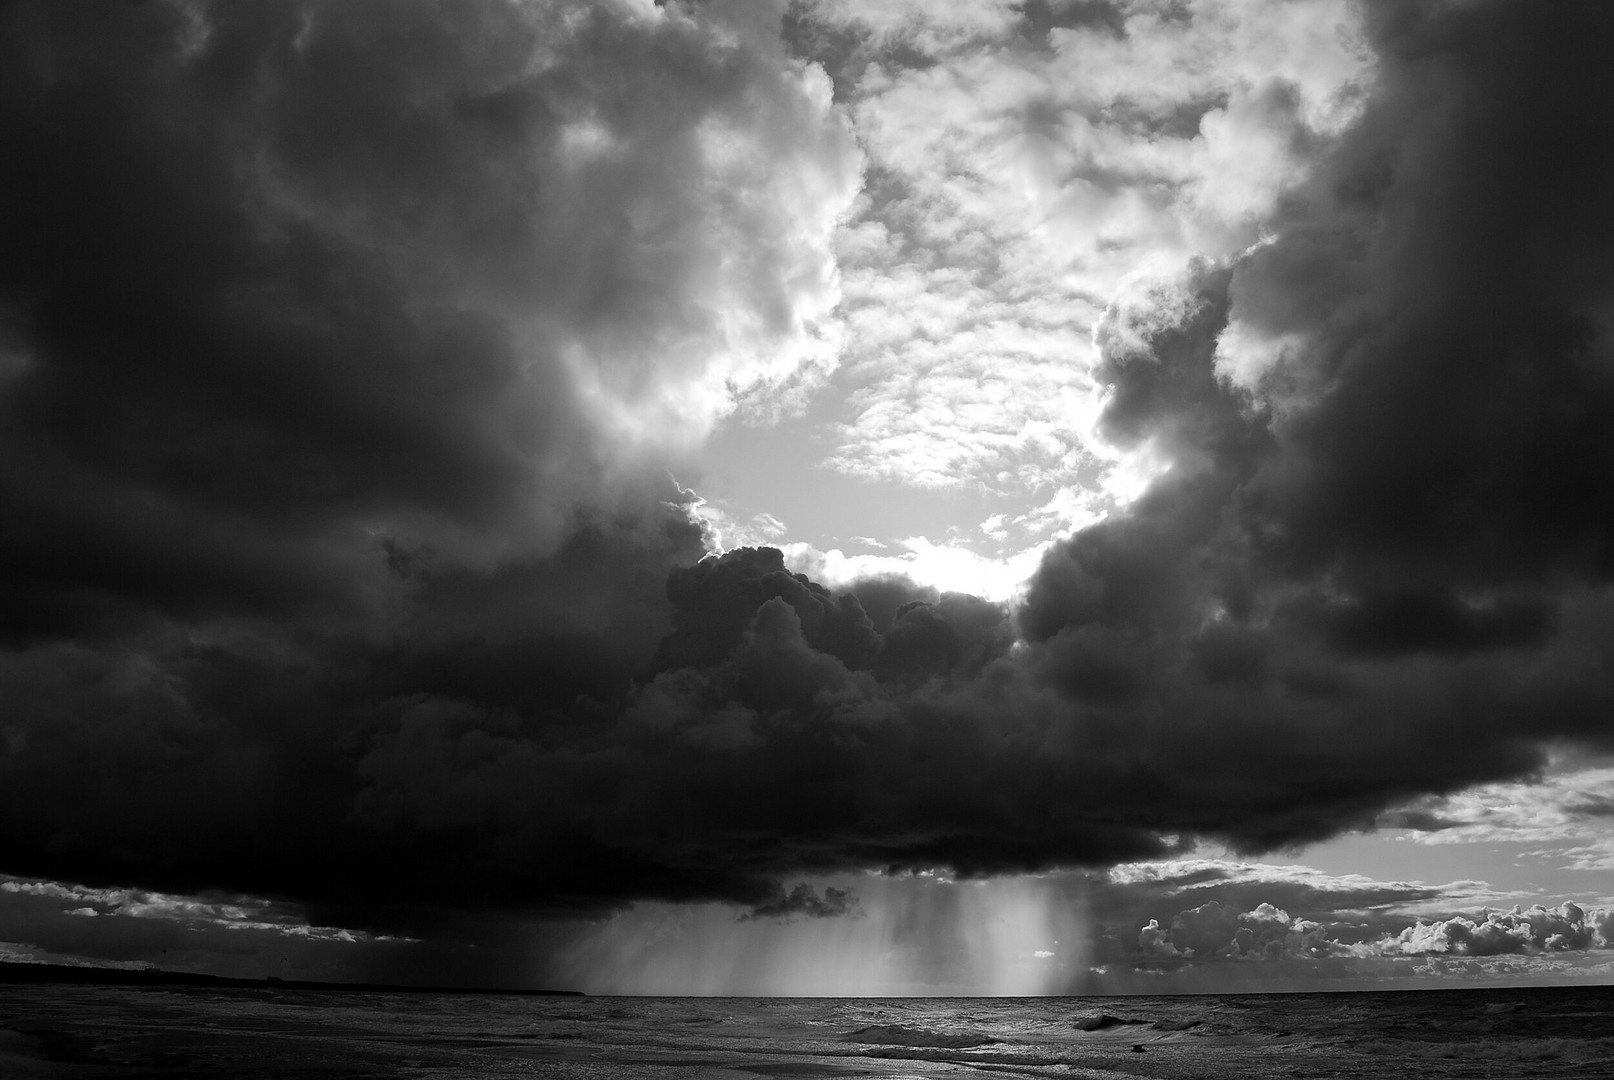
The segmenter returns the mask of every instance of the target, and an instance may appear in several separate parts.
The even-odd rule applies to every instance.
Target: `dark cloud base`
[[[672,282],[696,279],[708,247],[689,132],[784,94],[767,75],[784,50],[723,52],[696,32],[644,31],[593,14],[556,39],[497,5],[466,5],[451,23],[393,4],[222,7],[28,5],[0,10],[0,581],[0,844],[8,873],[183,891],[219,889],[297,900],[318,924],[422,931],[479,910],[587,914],[640,898],[733,900],[766,917],[849,911],[852,897],[786,889],[792,874],[944,866],[969,875],[1164,856],[1201,837],[1258,852],[1364,827],[1400,801],[1539,769],[1550,746],[1614,748],[1614,434],[1613,123],[1597,76],[1614,32],[1606,4],[1369,6],[1380,84],[1359,121],[1287,203],[1270,242],[1227,266],[1197,266],[1158,310],[1114,309],[1100,328],[1109,438],[1153,445],[1174,465],[1133,507],[1051,549],[1016,609],[885,580],[837,593],[789,571],[777,550],[706,551],[690,499],[595,419],[575,373],[576,342],[600,354],[694,316]],[[591,179],[521,168],[578,134],[583,116],[605,117],[627,158]],[[1291,345],[1253,378],[1228,378],[1229,329]],[[631,108],[644,94],[624,56],[674,82],[659,113]],[[632,365],[599,377],[629,387],[691,374]],[[552,39],[564,42],[538,75],[526,65]]]

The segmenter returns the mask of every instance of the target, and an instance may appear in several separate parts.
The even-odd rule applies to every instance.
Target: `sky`
[[[1614,201],[1614,118],[1605,89],[1614,7],[1599,0],[577,0],[171,0],[85,5],[16,0],[0,11],[0,959],[302,978],[666,994],[1066,994],[1310,990],[1614,981]]]

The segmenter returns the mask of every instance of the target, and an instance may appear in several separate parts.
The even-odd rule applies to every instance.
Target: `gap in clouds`
[[[784,25],[793,49],[826,69],[867,157],[864,190],[836,237],[842,297],[825,322],[841,349],[838,364],[787,428],[722,434],[708,449],[712,481],[694,484],[738,525],[759,511],[775,515],[834,564],[847,551],[872,570],[878,556],[856,552],[831,521],[889,543],[917,536],[1003,565],[995,571],[961,555],[952,569],[913,554],[882,566],[938,587],[1012,594],[999,579],[1018,573],[1050,541],[1124,507],[1163,466],[1144,446],[1121,452],[1096,429],[1103,390],[1092,334],[1105,307],[1177,277],[1191,256],[1230,257],[1258,239],[1280,196],[1303,177],[1359,108],[1372,64],[1349,6],[1320,2],[1285,5],[1282,18],[1251,5],[1207,2],[1179,21],[1142,6],[1128,13],[1109,5],[981,5],[980,10],[912,4],[793,3]],[[804,486],[776,484],[781,466],[804,479]],[[803,553],[798,569],[816,569],[826,562]],[[1001,514],[989,536],[977,526]]]

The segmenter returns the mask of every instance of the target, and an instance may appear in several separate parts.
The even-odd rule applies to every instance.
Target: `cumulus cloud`
[[[1335,946],[1324,934],[1324,926],[1311,920],[1293,919],[1284,911],[1264,901],[1252,910],[1241,913],[1214,900],[1179,912],[1166,929],[1154,918],[1138,933],[1140,961],[1185,959],[1194,961],[1307,959],[1329,955]]]
[[[1139,931],[1137,942],[1139,950],[1147,957],[1174,958],[1181,955],[1169,939],[1169,931],[1161,926],[1157,919],[1152,919]]]
[[[1507,912],[1487,911],[1472,919],[1461,915],[1430,923],[1419,922],[1392,938],[1373,944],[1372,949],[1385,954],[1414,955],[1444,954],[1482,956],[1528,952],[1556,952],[1614,947],[1609,931],[1614,914],[1608,909],[1585,909],[1569,901],[1552,909],[1535,904],[1527,909],[1515,906]]]
[[[1136,948],[1108,954],[1110,959],[1126,959],[1137,965],[1308,960],[1424,956],[1487,956],[1577,952],[1614,947],[1607,933],[1612,913],[1606,908],[1587,909],[1568,901],[1550,909],[1539,904],[1507,911],[1486,910],[1472,916],[1458,914],[1431,922],[1385,912],[1384,921],[1403,924],[1376,937],[1362,937],[1359,914],[1348,910],[1319,913],[1320,919],[1298,918],[1266,901],[1244,912],[1212,899],[1200,905],[1179,911],[1167,925],[1152,917],[1136,933]]]

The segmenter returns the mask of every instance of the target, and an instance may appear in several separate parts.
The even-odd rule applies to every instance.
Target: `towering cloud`
[[[385,899],[393,879],[451,881],[455,833],[501,824],[551,835],[544,806],[571,798],[519,769],[537,749],[615,715],[631,678],[649,670],[669,621],[666,574],[704,554],[702,531],[664,469],[741,397],[827,361],[813,325],[838,295],[829,237],[858,185],[860,157],[821,72],[786,56],[775,11],[759,5],[177,3],[5,7],[0,118],[0,438],[4,836],[15,864],[92,879],[236,887]],[[463,881],[434,891],[470,897],[537,858],[508,835],[464,856]],[[539,889],[583,898],[640,888],[633,870],[617,885]]]

